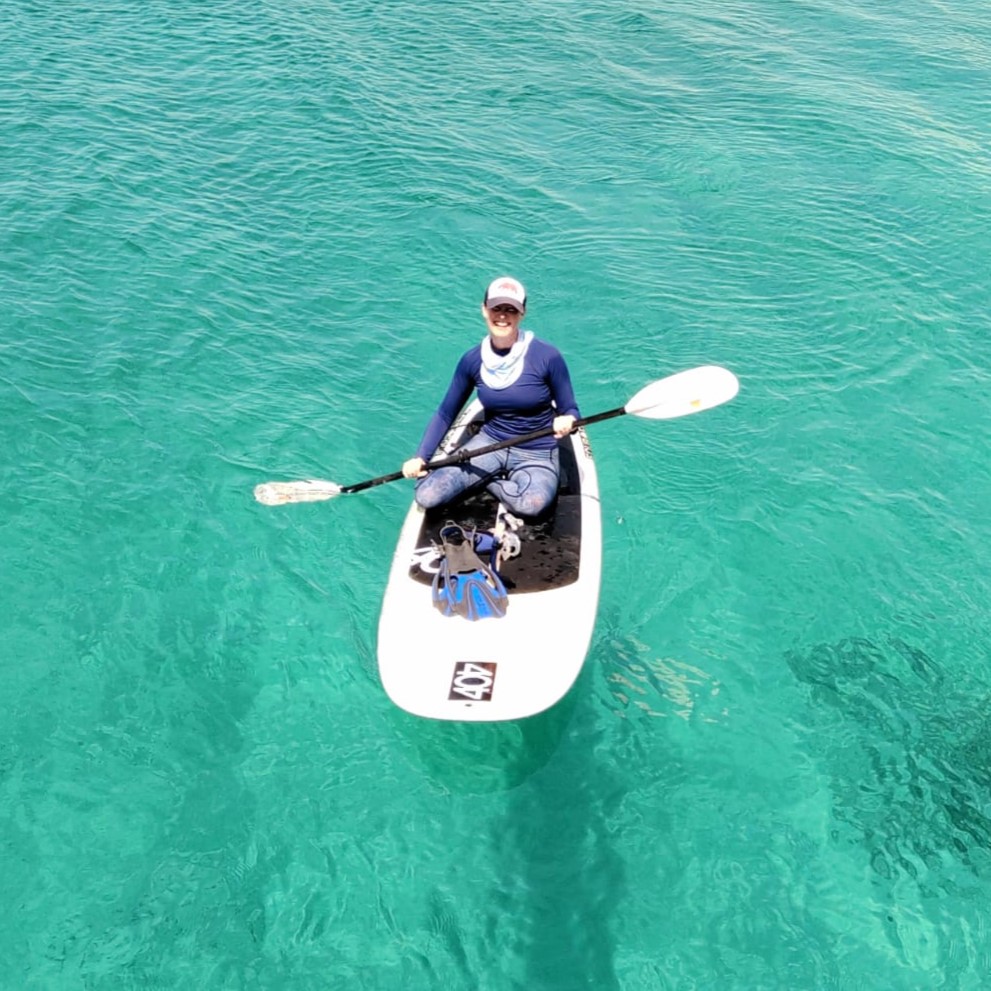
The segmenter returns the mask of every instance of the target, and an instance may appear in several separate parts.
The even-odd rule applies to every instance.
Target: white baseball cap
[[[498,305],[510,305],[521,311],[525,310],[526,302],[526,292],[524,286],[517,280],[508,276],[503,276],[492,281],[488,287],[485,298],[485,305],[488,309]]]

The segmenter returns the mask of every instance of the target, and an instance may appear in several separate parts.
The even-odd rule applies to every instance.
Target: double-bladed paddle
[[[700,366],[652,382],[635,394],[624,406],[577,420],[573,429],[626,414],[648,419],[671,419],[703,411],[727,402],[737,394],[739,386],[736,376],[727,369],[717,366]],[[398,471],[346,486],[323,480],[308,480],[263,483],[255,487],[254,496],[261,504],[272,505],[329,500],[341,494],[350,494],[404,478],[403,471]],[[472,458],[553,434],[553,427],[548,427],[472,450],[463,450],[428,463],[424,466],[427,471],[463,463]]]

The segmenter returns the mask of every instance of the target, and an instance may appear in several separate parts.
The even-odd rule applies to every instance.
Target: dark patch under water
[[[926,895],[952,891],[969,874],[991,879],[991,692],[973,679],[951,678],[929,655],[894,636],[878,642],[856,637],[785,656],[797,679],[808,688],[808,751],[823,760],[830,773],[833,792],[831,839],[838,844],[852,840],[864,845],[877,878],[890,883],[909,875]]]

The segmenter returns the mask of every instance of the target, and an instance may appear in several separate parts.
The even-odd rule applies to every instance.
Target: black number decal
[[[449,700],[456,700],[467,699],[478,702],[486,702],[491,700],[496,672],[496,664],[492,662],[456,662],[449,695]]]

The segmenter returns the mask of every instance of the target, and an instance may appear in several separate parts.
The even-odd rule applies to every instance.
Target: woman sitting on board
[[[555,347],[519,327],[526,310],[526,291],[518,279],[500,276],[489,285],[481,309],[489,333],[481,343],[461,355],[445,397],[428,424],[415,456],[403,464],[403,475],[419,479],[415,492],[416,502],[426,510],[444,505],[467,491],[483,485],[512,513],[528,517],[537,516],[552,503],[558,490],[559,462],[557,439],[569,435],[579,415],[566,361]],[[554,436],[546,436],[427,473],[423,467],[471,395],[475,389],[485,411],[483,428],[463,448],[473,449],[553,426]]]

